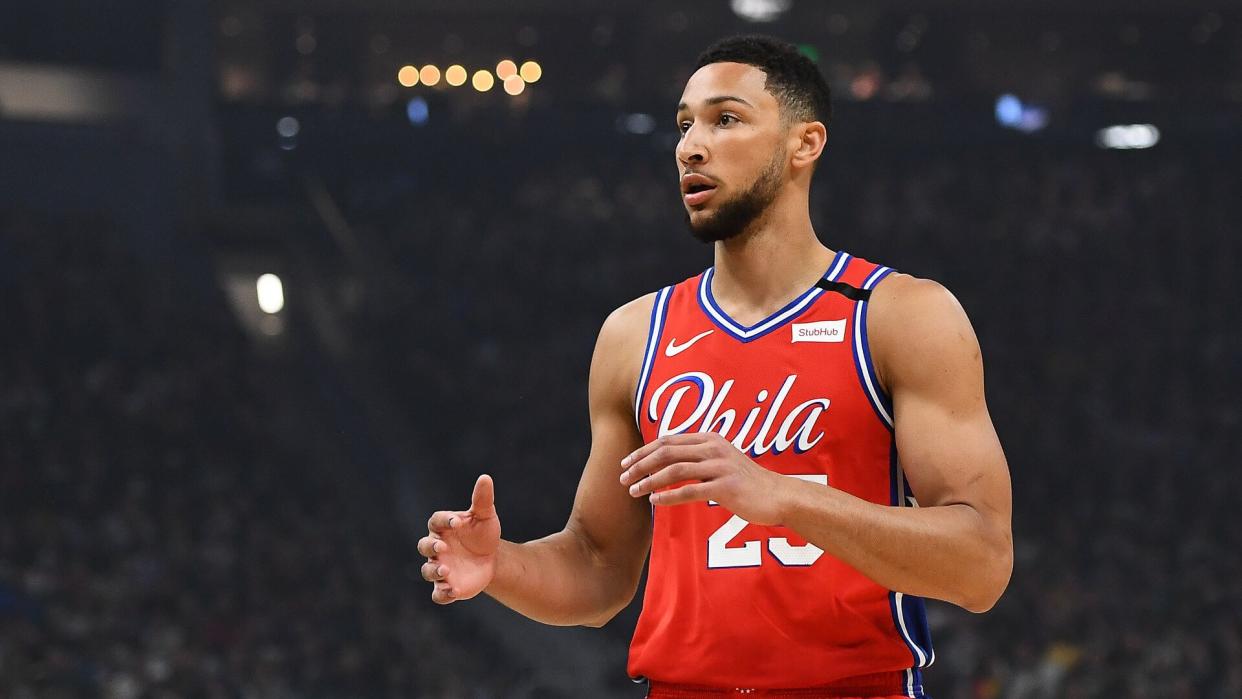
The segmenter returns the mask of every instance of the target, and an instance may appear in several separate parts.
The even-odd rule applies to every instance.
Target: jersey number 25
[[[708,565],[710,569],[760,566],[762,562],[761,542],[757,540],[746,541],[743,545],[732,547],[728,545],[750,522],[735,514],[708,537]],[[771,537],[767,539],[767,550],[782,564],[788,566],[811,566],[823,554],[823,550],[809,543],[799,546],[790,545],[786,537]],[[789,476],[827,486],[827,474],[791,474]],[[713,501],[709,501],[709,505],[718,505]]]

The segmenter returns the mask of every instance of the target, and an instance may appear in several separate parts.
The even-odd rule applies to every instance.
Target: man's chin
[[[719,225],[718,217],[715,212],[706,212],[702,210],[688,212],[687,224],[693,237],[703,243],[713,243],[729,239],[738,234],[741,230],[734,227],[727,228]]]

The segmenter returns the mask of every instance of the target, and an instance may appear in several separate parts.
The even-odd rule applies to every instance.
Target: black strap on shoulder
[[[868,301],[872,290],[862,289],[840,282],[822,279],[817,282],[816,286],[822,289],[839,293],[848,298],[855,301]]]

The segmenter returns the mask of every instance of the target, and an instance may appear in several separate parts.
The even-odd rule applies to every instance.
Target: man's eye
[[[687,132],[690,127],[690,121],[683,121],[678,123],[678,128],[679,132],[683,133]]]
[[[730,114],[722,114],[719,119],[719,123],[723,125],[729,122],[736,122],[737,118]]]

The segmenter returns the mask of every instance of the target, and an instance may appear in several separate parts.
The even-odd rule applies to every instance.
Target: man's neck
[[[812,226],[806,206],[794,207],[773,205],[761,219],[755,221],[752,229],[731,239],[715,243],[715,271],[712,281],[712,295],[727,313],[740,323],[749,324],[762,320],[811,287],[825,273],[834,253],[820,243]],[[779,216],[782,209],[796,215]]]

